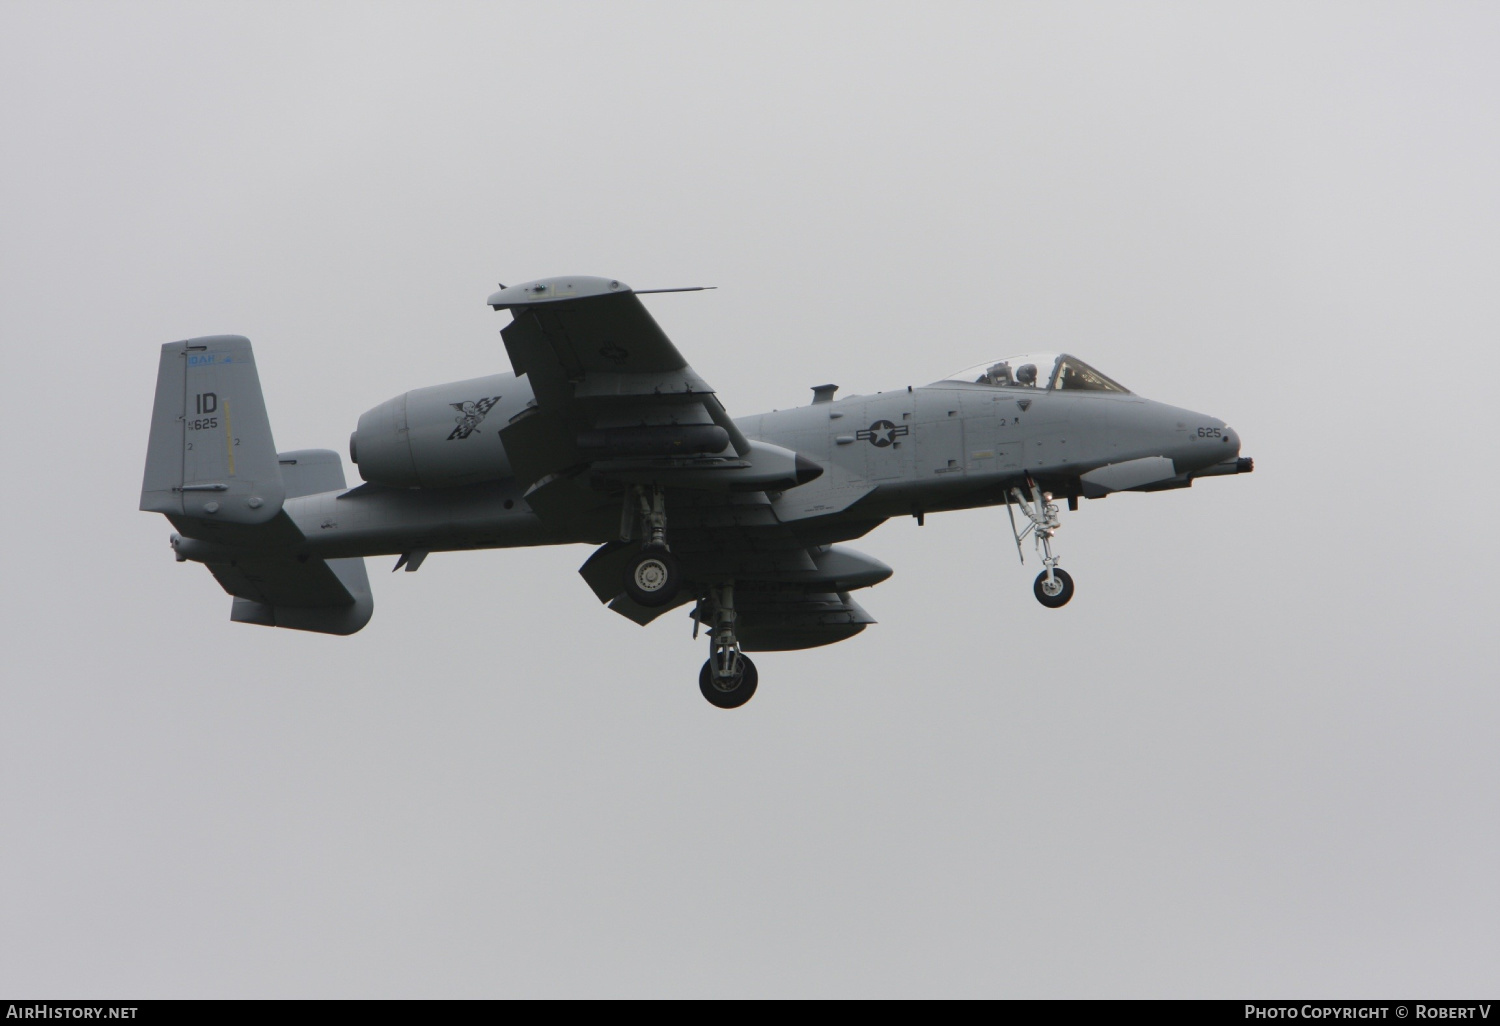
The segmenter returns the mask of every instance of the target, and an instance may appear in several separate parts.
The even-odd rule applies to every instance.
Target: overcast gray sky
[[[64,4],[0,4],[0,312],[4,682],[0,735],[0,993],[46,996],[982,995],[1002,996],[1484,995],[1500,984],[1500,778],[1493,390],[1500,375],[1500,10],[1487,4]],[[854,545],[897,568],[861,601],[881,622],[850,643],[760,658],[760,693],[736,714],[710,708],[695,687],[705,649],[679,614],[642,629],[600,607],[576,572],[586,547],[434,555],[411,576],[370,559],[377,613],[362,634],[341,639],[229,623],[229,599],[200,566],[173,563],[163,518],[136,512],[159,344],[209,332],[251,336],[278,446],[343,448],[360,412],[409,388],[509,369],[486,296],[499,283],[567,273],[612,275],[640,288],[709,284],[719,291],[649,299],[663,327],[736,415],[800,404],[825,380],[856,392],[918,384],[1007,352],[1066,348],[1147,396],[1226,418],[1258,471],[1180,492],[1112,497],[1065,516],[1060,550],[1079,592],[1061,612],[1038,606],[999,511],[892,522]]]

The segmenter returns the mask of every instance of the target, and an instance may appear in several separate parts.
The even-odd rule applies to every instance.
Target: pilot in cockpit
[[[1011,369],[1008,362],[1003,361],[990,367],[981,380],[986,384],[1002,386],[1008,386],[1013,384]]]
[[[1074,392],[1111,392],[1128,394],[1129,390],[1071,355],[1035,352],[1008,357],[1001,361],[977,365],[958,372],[944,380],[1003,387],[1019,387],[1040,391],[1049,389]]]

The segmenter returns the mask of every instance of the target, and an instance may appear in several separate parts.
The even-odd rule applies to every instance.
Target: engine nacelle
[[[380,404],[362,415],[350,440],[350,456],[365,482],[398,487],[442,487],[493,481],[513,476],[510,463],[500,438],[500,430],[534,398],[528,383],[511,374],[500,374],[414,390]]]

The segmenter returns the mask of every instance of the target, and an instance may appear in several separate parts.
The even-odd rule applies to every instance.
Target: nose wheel
[[[1036,579],[1034,585],[1034,595],[1042,605],[1051,608],[1058,608],[1064,605],[1073,597],[1074,585],[1072,578],[1066,571],[1054,567],[1047,571],[1043,571]]]
[[[1032,493],[1030,499],[1018,488],[1012,488],[1006,498],[1007,512],[1010,518],[1019,557],[1024,565],[1024,554],[1020,543],[1029,534],[1033,535],[1036,548],[1045,568],[1034,583],[1034,594],[1039,603],[1048,608],[1058,608],[1068,603],[1074,594],[1074,584],[1070,575],[1058,567],[1059,558],[1053,555],[1051,541],[1060,527],[1059,508],[1052,500],[1052,495],[1040,491],[1036,483],[1028,478],[1027,483]],[[1018,531],[1012,505],[1013,500],[1030,523]]]

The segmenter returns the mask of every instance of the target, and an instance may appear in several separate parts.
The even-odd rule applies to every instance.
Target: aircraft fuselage
[[[1232,467],[1240,449],[1239,436],[1221,420],[1126,393],[1068,392],[946,383],[843,398],[736,419],[746,436],[800,453],[825,468],[822,477],[783,494],[788,499],[804,491],[813,507],[827,494],[826,508],[789,519],[816,544],[859,537],[885,518],[1003,504],[1008,489],[1030,478],[1056,495],[1075,498],[1083,494],[1081,475],[1096,468],[1148,457],[1171,458],[1178,475],[1164,487],[1182,487],[1206,470]],[[321,558],[569,543],[598,544],[614,536],[619,518],[612,508],[560,531],[534,514],[514,477],[494,481],[443,487],[362,486],[287,499],[285,509],[307,540],[297,547]],[[502,425],[505,413],[525,409],[531,395],[524,378],[499,375],[439,388],[455,394],[494,392],[504,397],[489,416]],[[435,451],[469,442],[436,432]]]

